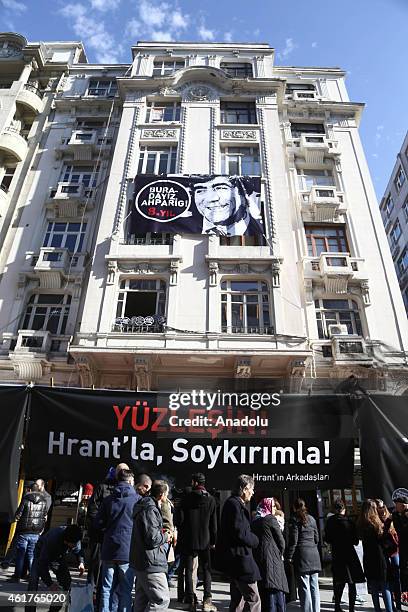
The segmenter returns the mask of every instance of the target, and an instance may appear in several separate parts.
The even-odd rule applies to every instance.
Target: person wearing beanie
[[[356,528],[354,524],[346,515],[346,509],[342,499],[337,499],[334,504],[333,508],[335,513],[328,519],[325,534],[325,541],[331,545],[332,557],[333,588],[335,600],[335,612],[341,612],[341,600],[345,585],[347,582],[349,593],[349,612],[354,612],[356,597],[356,583],[365,583],[365,577],[358,556],[354,547],[358,544],[359,540]]]

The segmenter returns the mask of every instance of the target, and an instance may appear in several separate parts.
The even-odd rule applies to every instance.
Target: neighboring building
[[[354,373],[368,389],[402,394],[408,391],[408,325],[358,131],[363,104],[349,102],[341,69],[274,67],[274,50],[266,44],[137,43],[130,66],[84,64],[80,43],[27,44],[17,35],[3,34],[1,40],[22,50],[17,60],[0,53],[0,66],[10,67],[10,80],[0,92],[0,100],[10,99],[10,110],[1,125],[0,153],[7,152],[3,175],[10,192],[2,196],[6,232],[1,254],[0,309],[0,381],[27,381],[102,388],[169,390],[217,387],[224,378],[266,379],[285,391],[332,390]],[[131,223],[135,175],[148,174],[261,175],[265,235],[223,236],[192,233],[137,233]],[[37,71],[40,89],[46,87],[46,102],[34,110],[37,121],[27,141],[8,144],[20,106],[18,97],[28,78],[24,67],[28,49],[47,50]],[[59,56],[59,47],[73,54],[55,67],[46,53]],[[9,168],[10,150],[16,170],[12,177]],[[42,74],[58,80],[52,88]],[[29,152],[17,153],[18,144]]]
[[[380,204],[381,213],[388,240],[407,314],[408,314],[408,181],[406,180],[408,176],[408,131],[400,151],[397,155],[397,160],[395,164],[389,181],[383,197]]]

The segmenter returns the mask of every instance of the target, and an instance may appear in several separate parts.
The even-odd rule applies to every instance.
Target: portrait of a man
[[[264,233],[262,222],[261,208],[259,199],[260,193],[254,189],[252,178],[237,176],[208,175],[206,176],[191,176],[190,181],[194,202],[197,209],[203,217],[202,233],[224,236],[237,236],[247,234],[260,234]]]

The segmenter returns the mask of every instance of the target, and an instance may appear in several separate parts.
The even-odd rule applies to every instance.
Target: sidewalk
[[[27,582],[23,581],[17,584],[6,582],[6,579],[13,574],[12,568],[6,571],[0,570],[0,610],[19,611],[25,609],[21,606],[8,606],[7,599],[8,595],[12,592],[22,593],[27,590]],[[225,582],[213,581],[213,601],[220,611],[228,610],[229,600],[229,585]],[[321,604],[321,608],[322,612],[334,612],[334,603],[332,603],[333,592],[331,579],[323,577],[319,581],[320,586]],[[169,609],[170,612],[176,612],[182,609],[183,605],[177,603],[177,595],[176,590],[173,586],[171,589],[171,603]],[[373,611],[371,596],[365,595],[366,604],[356,606],[356,612]],[[289,604],[287,608],[287,612],[294,612],[300,609],[298,602]],[[347,595],[342,598],[346,601],[342,606],[344,612],[348,611]],[[81,580],[76,572],[72,572],[72,576],[75,581]],[[203,591],[199,587],[198,592],[199,601],[202,601]],[[403,606],[404,612],[408,612],[408,606]],[[199,605],[198,610],[202,607]]]

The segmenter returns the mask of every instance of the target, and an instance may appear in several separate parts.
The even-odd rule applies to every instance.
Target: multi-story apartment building
[[[33,381],[61,385],[127,389],[217,388],[223,379],[263,379],[285,391],[332,390],[353,373],[368,389],[404,393],[408,388],[408,328],[398,284],[358,132],[363,104],[349,101],[342,69],[274,67],[274,51],[268,44],[192,43],[139,43],[132,48],[133,60],[129,66],[87,64],[80,43],[27,44],[20,36],[5,34],[1,40],[19,50],[13,59],[3,52],[0,63],[10,69],[10,78],[0,93],[11,109],[2,118],[0,144],[3,182],[4,240],[1,253],[0,310],[0,380],[5,381]],[[182,176],[248,175],[260,177],[263,231],[237,236],[171,231],[170,223],[160,232],[136,231],[134,198],[135,178],[145,174]],[[44,99],[28,89],[27,49],[42,57],[31,78],[36,78]],[[27,141],[14,132],[27,105],[34,119]]]
[[[391,250],[393,260],[405,306],[407,314],[408,312],[408,181],[406,180],[408,176],[408,131],[399,152],[389,181],[380,205],[381,214]]]

